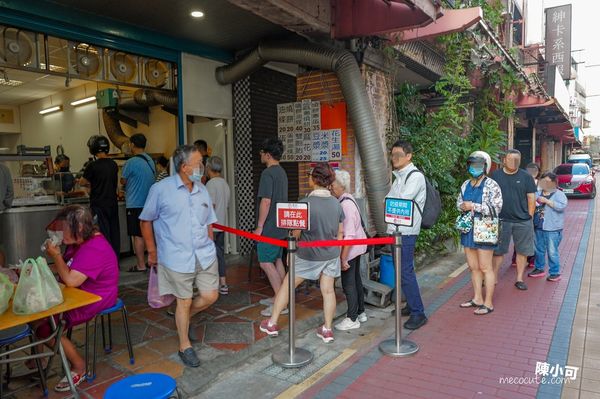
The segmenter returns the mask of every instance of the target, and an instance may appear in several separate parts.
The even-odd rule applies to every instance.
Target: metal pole
[[[401,234],[397,231],[393,233],[394,239],[394,243],[392,246],[393,251],[392,252],[396,275],[395,294],[395,337],[381,342],[379,346],[380,351],[384,354],[391,357],[405,357],[415,354],[419,349],[418,345],[411,341],[402,339],[401,301],[401,251],[402,241]]]
[[[295,237],[291,235],[287,238],[288,242],[288,252],[287,256],[288,266],[289,294],[289,346],[287,351],[280,351],[273,353],[272,358],[273,362],[278,365],[285,368],[295,368],[304,366],[310,363],[313,359],[313,354],[309,351],[305,349],[295,347],[295,263],[295,255],[297,251],[297,241]]]

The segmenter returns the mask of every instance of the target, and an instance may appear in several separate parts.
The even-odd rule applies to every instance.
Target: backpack
[[[441,213],[442,205],[439,191],[434,187],[423,173],[419,170],[412,170],[407,176],[405,180],[405,184],[413,173],[418,172],[424,175],[426,186],[426,201],[422,210],[415,201],[416,208],[422,216],[421,227],[425,229],[430,229],[437,221]]]

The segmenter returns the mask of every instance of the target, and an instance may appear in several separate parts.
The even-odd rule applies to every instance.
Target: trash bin
[[[392,255],[382,254],[380,257],[380,277],[379,282],[388,286],[395,289],[395,272],[393,260]]]

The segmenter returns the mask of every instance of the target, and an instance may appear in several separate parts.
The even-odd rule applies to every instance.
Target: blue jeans
[[[536,248],[535,255],[535,269],[545,270],[546,258],[546,253],[548,257],[549,273],[552,275],[560,274],[560,269],[559,246],[562,240],[562,230],[554,231],[544,231],[540,229],[535,230],[536,237],[535,244]]]
[[[417,236],[415,235],[403,235],[402,238],[401,265],[401,288],[406,298],[407,304],[412,316],[424,315],[424,306],[422,301],[418,284],[414,267],[414,255]]]

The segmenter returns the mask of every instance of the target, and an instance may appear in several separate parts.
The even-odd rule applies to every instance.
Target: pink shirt
[[[339,199],[342,208],[344,212],[345,218],[343,221],[343,229],[344,239],[363,239],[367,238],[365,233],[362,227],[360,213],[354,198],[349,193],[344,193]],[[347,261],[350,261],[359,256],[365,253],[367,249],[367,245],[359,245],[357,246],[352,246],[349,252]]]
[[[118,291],[119,268],[117,258],[111,246],[105,238],[101,234],[97,234],[79,246],[69,246],[65,252],[64,258],[70,268],[79,272],[87,276],[87,278],[78,288],[102,297],[101,301],[67,312],[67,318],[70,326],[80,324],[91,319],[99,312],[114,305],[117,299]]]

